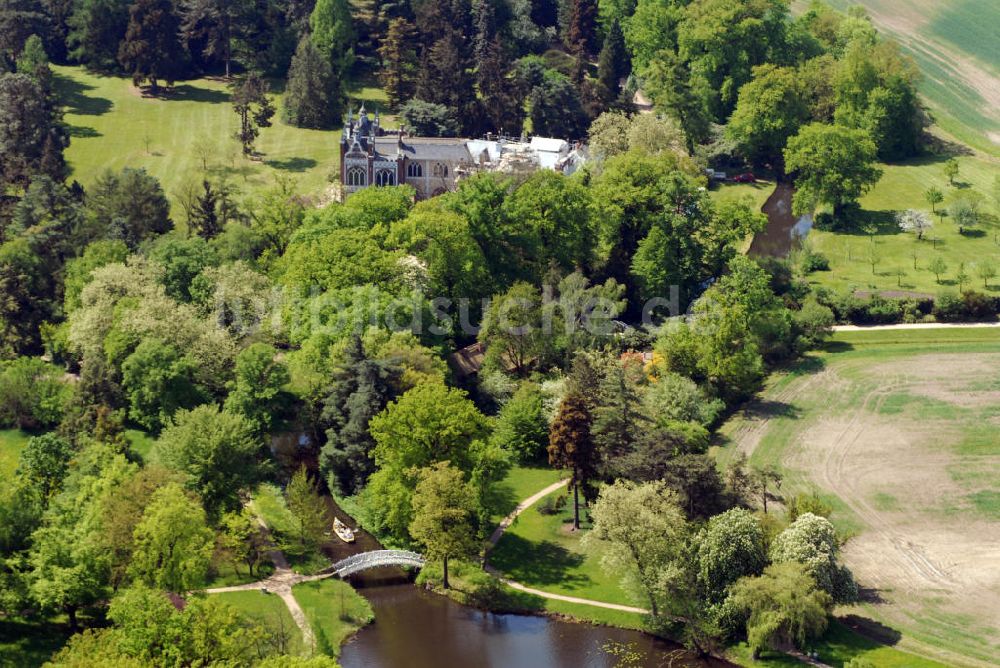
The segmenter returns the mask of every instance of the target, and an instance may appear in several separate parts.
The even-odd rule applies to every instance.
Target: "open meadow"
[[[958,292],[959,286],[956,277],[962,267],[969,279],[963,287],[995,294],[1000,293],[1000,280],[991,279],[988,285],[977,273],[977,264],[989,261],[1000,268],[1000,203],[992,199],[995,181],[1000,175],[1000,163],[988,157],[965,155],[957,157],[960,170],[953,186],[943,172],[945,159],[934,155],[898,164],[880,165],[884,176],[861,201],[863,220],[853,222],[850,231],[811,230],[808,237],[808,246],[828,257],[830,270],[810,274],[810,283],[840,290],[871,290],[919,292],[933,296],[945,291]],[[957,224],[946,215],[932,215],[934,226],[920,241],[914,233],[900,231],[894,216],[897,211],[909,209],[932,211],[923,194],[934,186],[944,194],[944,202],[936,207],[939,214],[945,211],[951,203],[974,192],[984,197],[979,228],[960,233]],[[943,259],[946,268],[940,279],[930,268],[935,257]],[[864,229],[866,223],[874,223],[878,230],[871,237]]]
[[[251,195],[274,184],[276,179],[289,178],[302,195],[319,198],[326,193],[338,166],[340,130],[306,130],[287,125],[280,120],[282,81],[272,81],[277,111],[270,128],[262,128],[255,146],[261,158],[252,160],[243,157],[235,135],[238,119],[232,107],[227,82],[214,77],[178,82],[170,92],[158,98],[142,97],[129,78],[92,74],[80,67],[54,66],[56,89],[66,107],[66,120],[73,140],[65,155],[73,171],[70,177],[89,187],[104,170],[119,170],[124,167],[144,168],[158,179],[174,205],[182,189],[207,175],[224,178],[244,195]],[[384,104],[384,94],[377,89],[359,85],[348,93],[354,104],[363,99],[369,106]]]
[[[827,347],[789,371],[773,376],[762,395],[723,427],[723,446],[715,451],[722,464],[743,451],[754,465],[776,465],[786,474],[782,494],[815,490],[835,508],[831,519],[842,534],[851,536],[843,555],[863,589],[863,604],[837,612],[875,620],[862,626],[904,649],[939,658],[949,665],[991,666],[1000,652],[1000,556],[1000,443],[995,436],[1000,425],[1000,330],[993,328],[838,333]]]
[[[877,26],[900,41],[905,51],[915,59],[923,75],[921,89],[938,125],[955,138],[976,148],[996,155],[1000,154],[1000,3],[989,0],[827,0],[840,11],[858,3],[866,8]],[[795,0],[795,10],[804,11],[808,6],[807,0]]]

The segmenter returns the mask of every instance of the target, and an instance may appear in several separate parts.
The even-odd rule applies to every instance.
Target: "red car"
[[[757,180],[754,174],[749,172],[734,176],[732,179],[733,182],[742,183],[753,183]]]

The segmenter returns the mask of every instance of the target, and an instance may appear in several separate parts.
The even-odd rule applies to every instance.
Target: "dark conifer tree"
[[[287,86],[283,104],[283,118],[286,123],[300,127],[319,129],[334,127],[342,116],[344,109],[344,96],[341,83],[337,78],[329,61],[316,48],[307,34],[301,38],[288,73]]]
[[[597,18],[598,12],[596,0],[571,0],[570,14],[565,36],[565,44],[571,51],[589,54],[596,52],[597,36]]]
[[[574,529],[580,529],[579,514],[579,493],[582,489],[586,499],[593,498],[594,489],[592,483],[596,477],[597,463],[597,453],[591,434],[592,417],[586,402],[580,395],[571,392],[563,399],[550,429],[548,452],[550,464],[555,467],[569,469],[571,474],[570,483],[574,496]]]
[[[254,143],[261,127],[270,127],[275,110],[268,95],[269,87],[266,81],[256,74],[249,74],[234,86],[232,97],[234,110],[240,116],[240,127],[237,133],[237,137],[240,141],[245,155],[250,155],[253,151]]]
[[[467,133],[473,132],[478,124],[478,106],[475,97],[474,80],[469,70],[469,62],[465,55],[462,35],[456,31],[450,30],[425,53],[423,67],[417,90],[417,96],[424,101],[443,105],[448,108],[463,125],[463,131]]]
[[[478,0],[476,7],[477,30],[474,46],[477,85],[481,97],[484,130],[503,131],[519,134],[523,123],[523,104],[510,77],[511,66],[506,56],[503,45],[497,35],[495,9],[491,0]]]
[[[598,59],[598,81],[608,92],[612,99],[616,97],[620,88],[620,83],[623,78],[627,77],[630,72],[629,56],[626,47],[623,33],[619,23],[616,19],[609,29]]]
[[[33,176],[43,173],[56,181],[63,181],[67,171],[63,153],[69,142],[69,136],[61,117],[61,110],[35,77],[27,74],[18,73],[0,75],[0,192],[13,185],[15,190],[26,189]]]
[[[418,65],[415,44],[415,31],[411,23],[406,18],[395,18],[390,22],[386,36],[379,50],[381,60],[380,79],[386,92],[390,106],[397,109],[412,98],[415,92]]]
[[[118,56],[119,45],[124,38],[129,23],[128,0],[80,0],[75,6],[68,22],[70,31],[67,42],[70,49],[68,56],[75,61],[83,64],[89,69],[106,72],[117,71],[119,67]]]
[[[139,86],[144,81],[148,81],[152,95],[158,94],[160,80],[165,80],[169,87],[182,71],[184,53],[179,41],[180,21],[170,0],[137,0],[129,9],[129,21],[124,40],[119,47],[118,58],[125,70],[131,73],[135,85]]]
[[[325,400],[321,420],[326,426],[327,442],[321,450],[320,465],[330,487],[344,494],[353,494],[363,486],[375,468],[370,455],[374,442],[369,432],[368,423],[376,415],[395,397],[395,389],[400,373],[399,368],[383,361],[367,358],[360,337],[353,337],[345,353],[345,360],[336,370]]]

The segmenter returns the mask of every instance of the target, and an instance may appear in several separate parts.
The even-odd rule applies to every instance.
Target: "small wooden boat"
[[[353,543],[355,540],[355,532],[345,524],[338,518],[334,518],[333,531],[340,539],[346,543]]]

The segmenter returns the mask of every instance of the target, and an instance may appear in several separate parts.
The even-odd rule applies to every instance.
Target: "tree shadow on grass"
[[[317,161],[309,158],[294,157],[280,160],[267,160],[263,163],[269,167],[280,170],[300,173],[317,166]]]
[[[71,138],[94,138],[103,136],[104,135],[91,127],[85,126],[76,126],[70,125],[66,127]]]
[[[589,584],[590,580],[586,575],[567,573],[570,569],[578,567],[583,563],[584,558],[551,541],[533,542],[515,534],[507,533],[501,539],[490,557],[490,563],[515,581],[543,586],[556,584],[571,585]]]
[[[861,636],[872,644],[871,649],[875,648],[879,645],[887,645],[892,646],[898,644],[902,638],[902,634],[898,631],[881,623],[871,619],[851,614],[837,619],[843,626]]]
[[[101,97],[87,95],[87,91],[93,90],[94,87],[60,74],[54,74],[54,88],[58,97],[70,114],[99,116],[109,112],[114,107],[111,100]]]
[[[181,84],[172,88],[169,93],[164,96],[164,99],[178,101],[204,102],[206,103],[217,104],[229,102],[231,98],[228,92],[215,90],[193,86],[189,84]]]

